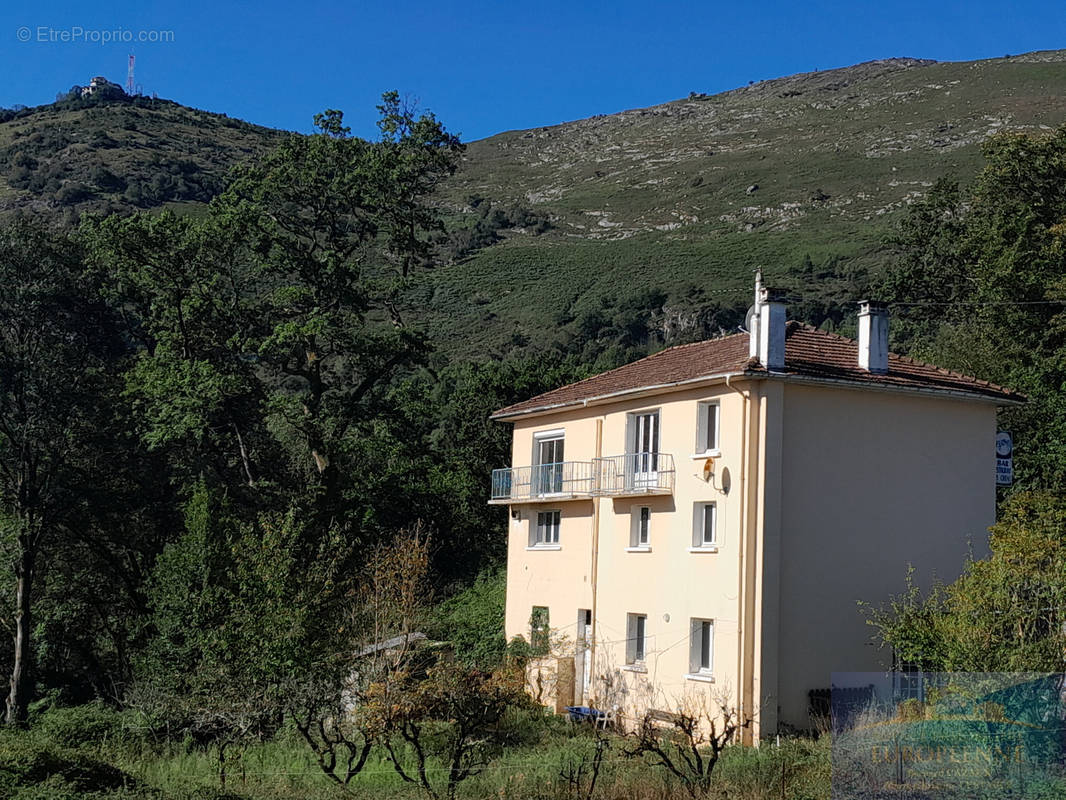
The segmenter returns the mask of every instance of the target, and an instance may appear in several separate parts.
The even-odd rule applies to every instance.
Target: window
[[[549,650],[549,607],[535,606],[532,609],[530,624],[530,642],[531,650],[534,655],[546,655]]]
[[[896,702],[912,699],[924,700],[925,676],[919,665],[913,662],[896,658],[895,668],[893,674],[895,685]]]
[[[712,620],[702,619],[691,619],[690,651],[690,673],[696,675],[710,675],[713,667],[713,638],[714,626]]]
[[[537,512],[536,525],[531,531],[530,546],[559,545],[560,519],[560,510]]]
[[[643,664],[646,657],[646,615],[629,613],[627,617],[627,638],[626,661],[627,665]]]
[[[552,430],[534,434],[533,472],[533,486],[536,494],[547,494],[563,492],[564,453],[564,432],[560,430]]]
[[[719,450],[720,418],[720,408],[718,400],[698,403],[697,438],[695,453],[700,454]]]
[[[659,412],[657,411],[633,413],[627,415],[627,451],[625,469],[628,484],[641,485],[655,482],[659,457]]]
[[[650,546],[650,508],[646,506],[642,506],[633,508],[631,525],[630,548],[646,548]]]
[[[715,502],[708,503],[697,503],[694,508],[693,533],[692,547],[697,548],[714,548],[718,545],[717,530],[717,510]]]

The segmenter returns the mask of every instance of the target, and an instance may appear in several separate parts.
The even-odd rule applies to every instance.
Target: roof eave
[[[986,403],[998,406],[1023,406],[1028,400],[1022,396],[1010,397],[1005,395],[936,387],[914,386],[903,386],[891,384],[832,378],[791,373],[770,372],[764,373],[764,377],[787,380],[793,382],[820,385],[857,390],[870,390],[902,394],[917,394],[929,396],[946,397],[974,402]]]
[[[500,421],[509,421],[514,419],[615,402],[623,399],[636,398],[646,395],[680,390],[703,385],[709,385],[724,381],[729,378],[739,377],[757,379],[766,377],[766,373],[761,371],[741,370],[734,370],[678,381],[644,386],[598,395],[588,398],[563,402],[510,412],[503,410],[494,412],[489,419]]]
[[[1000,406],[1022,406],[1028,401],[1020,395],[1012,397],[1004,395],[935,387],[907,386],[805,375],[796,373],[748,369],[718,373],[680,381],[650,385],[618,391],[583,399],[550,404],[511,412],[500,411],[492,414],[489,419],[500,421],[508,421],[619,401],[646,395],[680,390],[701,385],[710,385],[731,378],[786,380],[792,382],[858,390],[870,390],[902,394],[918,394],[928,396],[945,397]]]

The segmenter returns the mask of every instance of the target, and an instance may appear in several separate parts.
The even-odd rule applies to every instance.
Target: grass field
[[[425,798],[421,788],[402,781],[388,762],[376,754],[345,791],[328,780],[298,737],[284,731],[272,740],[229,753],[225,789],[219,786],[218,749],[165,740],[138,724],[136,714],[111,712],[96,706],[50,711],[28,732],[0,731],[0,796],[20,800],[64,800],[77,797],[182,800],[225,797],[270,800],[286,798]],[[689,796],[682,786],[650,763],[624,755],[626,740],[610,734],[594,791],[589,792],[590,769],[598,741],[587,726],[574,726],[560,717],[530,717],[497,757],[460,787],[459,797],[476,800],[492,798],[602,800],[637,798],[668,800]],[[730,748],[716,770],[711,797],[751,800],[786,797],[790,800],[821,800],[829,796],[829,740],[792,739],[758,749]],[[573,780],[581,768],[581,781]]]

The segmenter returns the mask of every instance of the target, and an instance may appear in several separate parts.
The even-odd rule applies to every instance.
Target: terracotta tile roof
[[[1025,397],[1001,386],[906,357],[890,354],[887,374],[870,373],[858,367],[858,346],[857,341],[796,322],[787,322],[786,327],[786,352],[785,369],[772,374],[786,378],[841,381],[874,388],[958,393],[1010,403],[1023,402]],[[496,411],[494,418],[570,406],[610,395],[691,381],[729,373],[742,373],[754,377],[769,374],[762,366],[749,358],[749,335],[742,333],[721,338],[673,347],[626,365],[556,389]]]

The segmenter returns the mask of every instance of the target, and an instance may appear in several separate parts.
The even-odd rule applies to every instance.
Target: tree
[[[203,477],[215,486],[254,487],[261,477],[260,468],[281,458],[264,424],[266,398],[256,373],[256,334],[261,333],[252,266],[242,249],[238,232],[211,219],[200,222],[167,214],[87,219],[80,232],[95,268],[107,286],[111,302],[121,311],[127,336],[139,349],[126,375],[127,394],[137,417],[137,429],[147,447],[166,454],[179,483],[190,486]]]
[[[185,534],[166,548],[158,561],[150,586],[156,635],[142,662],[138,701],[181,723],[197,739],[217,745],[221,784],[225,782],[228,749],[274,732],[287,708],[291,691],[315,677],[339,681],[335,666],[338,656],[350,651],[351,631],[344,625],[353,581],[341,572],[350,548],[334,530],[328,538],[308,537],[299,511],[263,512],[246,522],[225,498],[200,483],[187,505]]]
[[[429,565],[430,538],[421,522],[409,530],[402,531],[387,545],[377,547],[362,576],[355,604],[349,609],[347,643],[342,637],[340,648],[292,687],[286,705],[298,731],[312,751],[325,774],[336,783],[345,787],[362,771],[375,744],[392,731],[382,728],[383,715],[373,708],[373,698],[391,695],[396,684],[410,675],[422,676],[436,657],[419,646],[424,637],[419,630],[430,604]]]
[[[469,665],[491,670],[502,664],[506,653],[507,643],[505,636],[504,621],[506,586],[506,577],[503,569],[491,569],[480,573],[472,584],[434,609],[431,625],[437,636],[446,639],[454,646],[457,659]]]
[[[106,410],[101,407],[113,357],[118,350],[106,312],[94,285],[81,267],[78,251],[70,242],[24,221],[0,232],[0,546],[14,578],[13,629],[14,648],[5,716],[7,724],[22,724],[26,717],[32,667],[33,607],[37,582],[45,559],[71,531],[87,487],[100,467],[90,444],[106,424]]]
[[[499,533],[506,512],[485,502],[491,469],[510,463],[511,439],[508,427],[488,418],[497,409],[588,375],[588,371],[574,360],[545,355],[479,363],[457,363],[419,371],[393,385],[384,399],[385,423],[370,430],[360,443],[368,458],[376,453],[379,466],[375,473],[359,476],[369,484],[362,494],[373,499],[366,509],[376,525],[388,531],[410,524],[408,508],[417,507],[421,515],[435,523],[434,570],[444,584],[466,584],[482,570],[503,564],[506,543]]]
[[[429,114],[416,118],[394,93],[387,93],[381,106],[380,141],[372,143],[348,136],[338,112],[330,111],[316,119],[322,132],[312,137],[294,137],[261,163],[242,171],[216,205],[216,212],[229,220],[238,220],[257,259],[257,281],[264,289],[259,311],[266,324],[257,345],[258,363],[268,395],[267,402],[280,437],[286,437],[295,469],[307,472],[321,515],[340,515],[346,441],[362,424],[375,417],[379,393],[400,368],[420,361],[427,349],[424,339],[405,323],[403,294],[415,269],[426,263],[431,253],[430,233],[442,227],[436,212],[425,201],[442,179],[454,172],[462,145]]]
[[[641,715],[638,727],[628,734],[631,742],[625,749],[626,755],[632,757],[649,757],[653,764],[662,768],[680,783],[691,797],[696,798],[707,794],[710,788],[713,772],[726,747],[734,742],[736,735],[751,722],[740,718],[724,697],[713,699],[707,694],[700,693],[684,697],[677,712],[666,714],[660,711],[647,710]]]
[[[502,742],[505,717],[510,709],[530,706],[521,670],[506,665],[491,673],[469,668],[445,660],[430,668],[424,678],[412,672],[396,675],[390,685],[376,684],[368,699],[369,713],[377,717],[383,745],[394,768],[404,781],[418,785],[431,800],[454,800],[460,783],[479,773]],[[414,763],[409,765],[393,737],[408,745]],[[441,778],[434,777],[436,761],[440,763]]]
[[[1066,126],[1050,135],[1001,134],[984,144],[986,166],[966,192],[950,181],[937,182],[925,200],[912,206],[896,242],[901,260],[886,278],[885,291],[901,315],[893,330],[896,343],[914,355],[1006,385],[1029,395],[1028,405],[1005,411],[1002,422],[1013,430],[1016,446],[1016,484],[1029,489],[1060,487],[1066,479],[1066,402],[1062,389],[1066,380],[1066,146]]]
[[[87,230],[98,265],[114,278],[114,292],[131,307],[133,331],[145,348],[130,376],[130,390],[145,410],[147,442],[156,446],[180,446],[184,462],[209,468],[208,477],[232,488],[244,483],[260,501],[270,491],[299,504],[316,530],[358,521],[358,498],[349,497],[350,479],[360,471],[358,437],[381,416],[381,395],[400,369],[421,361],[428,349],[423,337],[407,323],[404,304],[409,283],[431,256],[431,235],[441,224],[428,196],[456,166],[462,145],[430,115],[416,116],[389,92],[381,106],[381,140],[370,142],[349,136],[338,111],[319,115],[320,133],[293,137],[256,164],[237,171],[226,192],[213,203],[207,219],[199,223],[167,216],[109,219]]]

